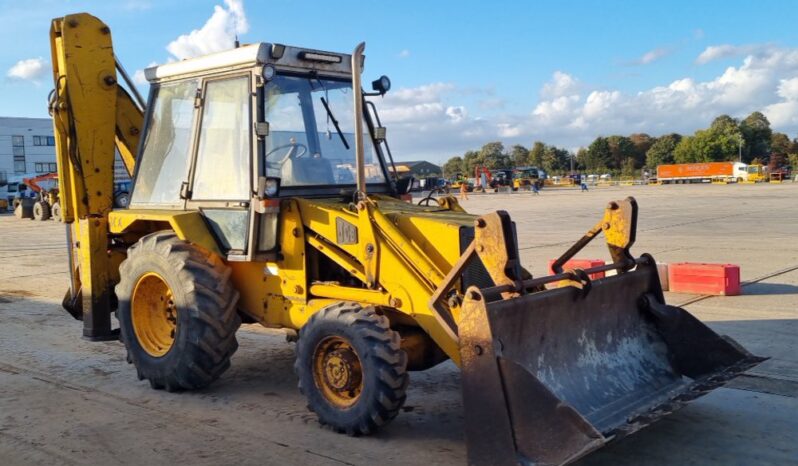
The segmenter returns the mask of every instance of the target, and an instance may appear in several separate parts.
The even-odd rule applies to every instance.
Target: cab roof
[[[343,76],[351,76],[351,55],[262,42],[243,46],[224,51],[147,68],[144,72],[147,80],[151,83],[188,77],[193,77],[255,67],[270,64],[279,70],[301,72],[314,71],[324,75]]]

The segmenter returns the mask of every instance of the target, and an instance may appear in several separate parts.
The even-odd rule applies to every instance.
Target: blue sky
[[[398,159],[424,158],[439,161],[493,140],[528,145],[538,139],[574,150],[601,134],[644,132],[656,135],[674,131],[690,133],[706,125],[720,112],[742,117],[755,110],[764,111],[776,129],[798,136],[798,10],[791,1],[730,2],[642,2],[584,1],[562,2],[488,1],[313,2],[233,0],[187,1],[164,0],[74,1],[30,0],[26,2],[0,0],[0,43],[6,44],[0,50],[0,116],[46,117],[45,98],[50,88],[48,31],[50,18],[85,10],[103,19],[112,29],[117,54],[132,74],[148,65],[228,46],[236,29],[242,42],[270,41],[347,52],[363,39],[367,42],[366,81],[387,73],[395,88],[380,104]]]

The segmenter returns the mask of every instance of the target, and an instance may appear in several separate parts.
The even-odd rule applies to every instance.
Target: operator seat
[[[285,186],[316,185],[332,185],[336,184],[334,173],[330,161],[326,159],[318,157],[308,157],[290,157],[282,164],[281,173],[281,184]]]

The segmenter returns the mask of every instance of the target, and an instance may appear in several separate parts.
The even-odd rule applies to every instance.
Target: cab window
[[[194,98],[198,83],[194,80],[163,84],[153,89],[152,107],[148,117],[146,137],[144,141],[136,178],[136,182],[131,200],[131,205],[139,204],[156,205],[173,205],[181,203],[180,194],[181,184],[187,180],[190,160],[191,136],[194,112]]]
[[[251,151],[250,134],[250,106],[249,77],[244,76],[234,78],[208,82],[206,87],[194,179],[192,200],[249,200],[251,191],[250,170]]]

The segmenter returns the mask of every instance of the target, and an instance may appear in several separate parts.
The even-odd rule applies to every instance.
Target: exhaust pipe
[[[355,137],[356,177],[357,196],[359,200],[366,198],[365,168],[363,138],[363,102],[361,80],[363,55],[365,48],[365,42],[361,42],[355,49],[351,57],[352,79],[355,119],[354,125]]]

